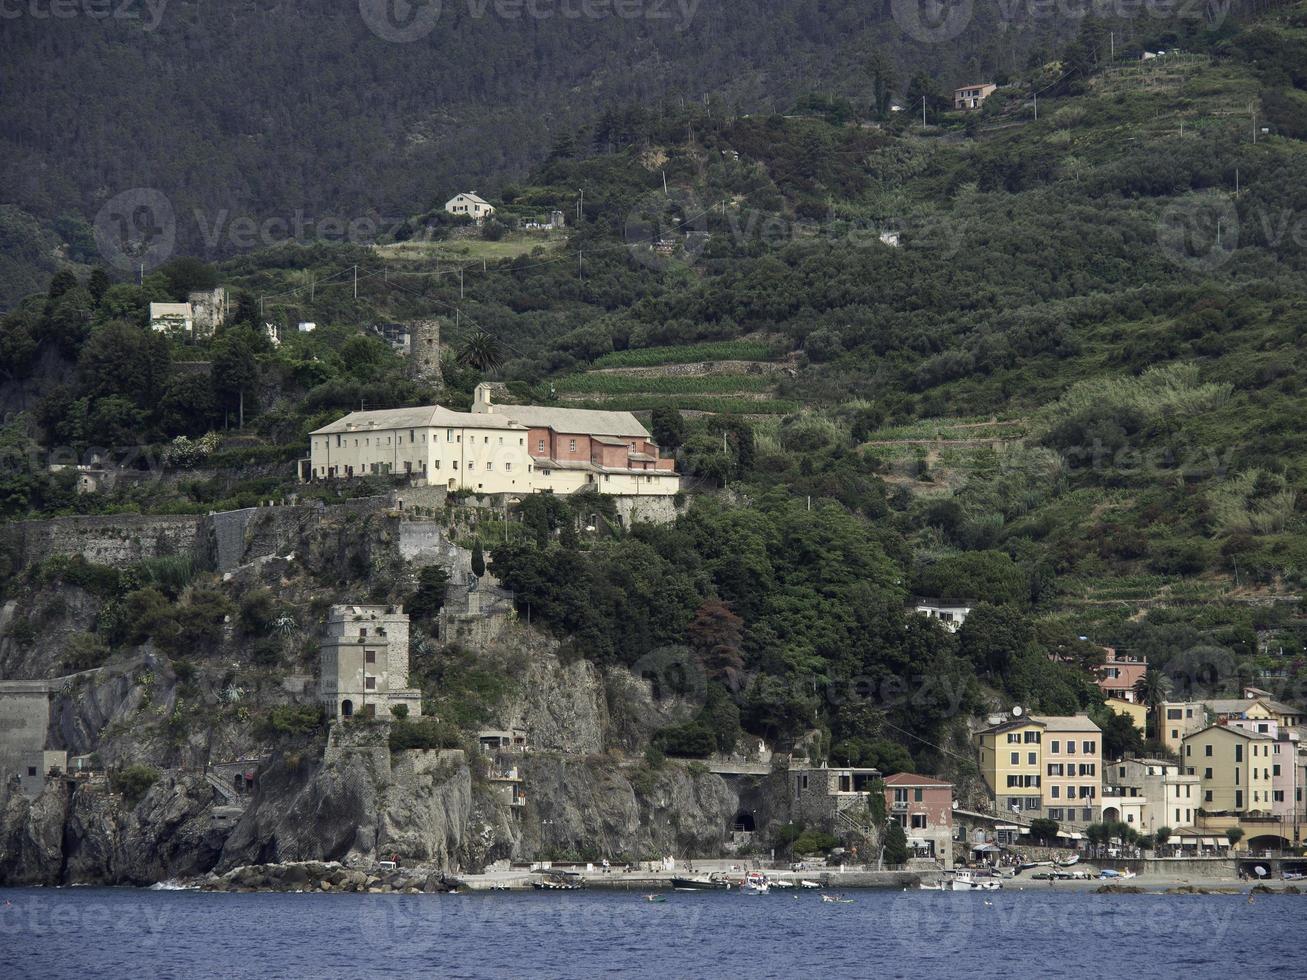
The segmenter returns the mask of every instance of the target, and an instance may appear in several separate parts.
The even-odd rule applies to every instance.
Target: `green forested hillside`
[[[1080,636],[1149,656],[1181,690],[1231,690],[1244,679],[1300,700],[1307,634],[1301,597],[1307,578],[1302,412],[1307,333],[1307,145],[1301,138],[1307,10],[1301,3],[1191,40],[1190,50],[1141,64],[1134,58],[1082,60],[1103,38],[1090,24],[1056,61],[1021,72],[975,115],[929,110],[927,127],[899,113],[877,125],[851,118],[836,99],[805,99],[786,114],[722,115],[700,106],[616,110],[598,118],[585,145],[561,143],[535,171],[501,189],[505,215],[586,203],[566,233],[481,264],[471,246],[511,232],[493,224],[445,258],[356,247],[276,248],[214,266],[174,260],[136,286],[65,276],[3,320],[7,406],[27,409],[4,430],[9,450],[171,442],[169,478],[112,495],[74,496],[59,478],[28,470],[6,476],[0,503],[7,515],[102,509],[219,509],[295,490],[292,466],[311,427],[348,409],[414,403],[436,395],[404,379],[401,361],[360,327],[439,314],[451,350],[442,400],[458,408],[483,376],[506,380],[513,398],[638,409],[702,498],[675,526],[577,535],[568,503],[533,499],[514,545],[495,521],[480,526],[496,572],[541,625],[571,638],[578,655],[630,663],[679,638],[700,646],[715,686],[702,719],[665,735],[665,747],[694,754],[745,729],[785,739],[820,723],[848,757],[891,766],[937,762],[951,713],[1007,700],[1061,713],[1098,705],[1081,666],[1097,654]],[[202,346],[161,341],[145,333],[143,303],[222,280],[238,292],[238,322]],[[878,683],[914,672],[961,678],[948,703],[873,699],[872,719],[823,693],[859,677]],[[904,596],[967,595],[984,604],[956,637],[901,613]],[[301,319],[321,325],[274,350],[253,327]]]
[[[917,99],[911,79],[924,70],[943,91],[976,79],[1013,75],[1075,33],[1081,13],[1033,14],[1022,5],[958,4],[964,16],[938,44],[904,17],[913,5],[882,2],[781,3],[774,0],[639,0],[620,17],[605,3],[590,4],[579,17],[571,0],[545,0],[531,6],[487,0],[428,3],[229,0],[220,4],[177,1],[163,4],[125,3],[109,18],[83,13],[40,17],[23,7],[3,21],[5,58],[0,63],[0,201],[18,210],[0,212],[0,240],[19,239],[0,265],[0,309],[32,289],[34,267],[48,274],[62,262],[93,263],[97,257],[90,226],[106,203],[135,188],[157,192],[171,215],[181,250],[216,260],[266,243],[231,230],[241,217],[298,229],[301,239],[339,239],[330,223],[369,220],[384,228],[464,189],[492,193],[545,158],[555,144],[606,145],[606,135],[584,128],[606,108],[637,103],[705,104],[718,120],[739,112],[783,110],[806,92],[846,99],[860,116],[893,97]],[[1173,18],[1129,17],[1114,26],[1119,45],[1168,45],[1221,19],[1225,5],[1215,14],[1187,10]]]

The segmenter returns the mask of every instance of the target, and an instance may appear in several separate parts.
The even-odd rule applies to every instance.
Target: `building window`
[[[1096,749],[1096,743],[1091,741],[1085,741],[1082,746],[1083,754],[1093,754]]]
[[[376,677],[366,676],[364,682],[365,690],[375,690],[376,684]]]
[[[1211,780],[1213,777],[1213,768],[1206,768],[1204,771],[1204,779]]]
[[[1027,753],[1027,765],[1037,765],[1037,753],[1033,752]]]
[[[1021,733],[1013,732],[1007,734],[1007,742],[1010,744],[1020,744],[1021,740]]]
[[[927,826],[926,814],[911,814],[911,828],[917,830],[925,830]]]
[[[543,439],[538,440],[538,452],[542,454],[545,450],[545,443]]]
[[[487,472],[493,471],[493,462],[488,461],[485,466]]]
[[[1060,799],[1060,787],[1056,785],[1050,786],[1050,797],[1053,799]]]
[[[569,452],[575,453],[577,449],[577,444],[575,439],[571,439],[573,440],[569,440]]]
[[[28,767],[27,773],[29,777],[35,777],[37,774],[37,767]]]
[[[370,664],[375,664],[376,660],[376,652],[372,650],[365,651],[365,663]]]
[[[1060,754],[1060,740],[1052,740],[1050,746],[1050,750],[1051,754]]]
[[[505,472],[511,472],[512,468],[512,463],[508,461],[505,465]]]
[[[923,789],[917,787],[914,791],[914,802],[923,802]]]
[[[1011,765],[1020,765],[1020,752],[1012,752],[1011,755]]]

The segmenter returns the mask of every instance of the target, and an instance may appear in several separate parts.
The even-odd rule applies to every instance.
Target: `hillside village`
[[[304,886],[353,891],[525,886],[556,867],[599,879],[617,864],[664,884],[688,862],[727,873],[856,874],[871,885],[931,885],[956,871],[1296,877],[1307,872],[1305,448],[1299,426],[1307,319],[1302,241],[1265,233],[1267,215],[1294,216],[1306,175],[1300,64],[1307,14],[1292,4],[1247,28],[1135,39],[1108,58],[1084,54],[1092,25],[1056,61],[928,92],[918,77],[866,113],[851,100],[810,95],[787,113],[725,113],[711,104],[611,111],[501,194],[443,191],[388,241],[281,245],[214,263],[179,256],[133,278],[69,267],[0,320],[3,476],[0,491],[0,884],[148,884],[175,879],[230,890]],[[1251,97],[1264,99],[1263,128],[1243,116]],[[1290,55],[1267,55],[1268,32]]]

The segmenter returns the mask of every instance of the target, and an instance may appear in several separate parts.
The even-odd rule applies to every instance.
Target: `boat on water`
[[[950,890],[957,891],[995,891],[1003,889],[1002,882],[992,872],[963,869],[955,871]]]
[[[782,879],[775,879],[768,882],[770,888],[785,890],[794,889],[796,886],[793,881]]]
[[[585,887],[584,879],[578,874],[570,872],[547,872],[540,879],[531,881],[532,888],[539,890],[560,890],[564,891],[581,890]]]
[[[820,896],[822,902],[828,904],[853,904],[853,900],[842,895],[834,895],[824,894]]]
[[[743,884],[740,890],[745,894],[768,894],[770,890],[770,886],[766,875],[760,872],[749,872],[746,876]]]
[[[945,891],[948,888],[943,880],[937,882],[928,884],[923,882],[918,885],[920,890]]]
[[[799,882],[800,887],[804,889],[813,890],[820,889],[822,886],[817,882],[805,879]]]
[[[683,876],[673,877],[671,881],[673,889],[679,891],[700,891],[729,890],[731,884],[725,877],[718,874],[689,877]]]
[[[644,901],[657,904],[666,902],[668,898],[664,895],[656,894],[647,894],[642,896]]]

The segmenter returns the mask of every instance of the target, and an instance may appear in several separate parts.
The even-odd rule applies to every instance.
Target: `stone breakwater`
[[[381,870],[374,873],[346,867],[337,862],[294,862],[281,864],[248,865],[235,868],[221,875],[212,875],[185,883],[205,891],[228,892],[308,892],[430,894],[453,891],[462,884],[460,880],[437,870],[405,868]]]

